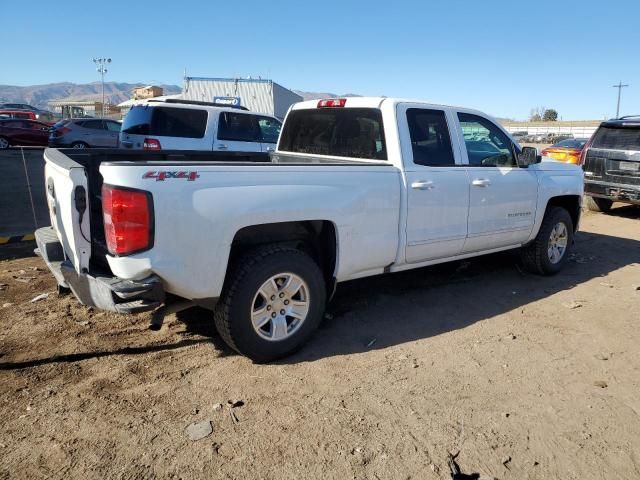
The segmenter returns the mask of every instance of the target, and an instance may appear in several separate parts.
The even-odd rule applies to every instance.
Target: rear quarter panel
[[[172,167],[103,164],[100,170],[106,183],[141,189],[152,192],[155,212],[155,242],[152,250],[127,257],[108,257],[113,273],[123,278],[142,278],[153,272],[161,277],[167,291],[191,299],[219,297],[225,276],[230,248],[237,231],[248,226],[269,223],[309,220],[325,220],[333,222],[337,232],[338,254],[336,276],[339,281],[358,277],[364,272],[383,268],[394,261],[398,247],[398,228],[400,205],[400,172],[392,166],[296,166],[284,165],[246,166],[196,165]],[[198,177],[195,181],[175,178],[160,181],[142,178],[147,171],[159,169],[197,171]]]

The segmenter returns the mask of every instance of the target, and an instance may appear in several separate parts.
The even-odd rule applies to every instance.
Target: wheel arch
[[[548,200],[545,212],[552,206],[556,206],[561,207],[567,210],[572,220],[574,233],[577,231],[579,224],[581,212],[581,195],[560,195],[552,197]]]
[[[232,241],[229,258],[225,275],[225,282],[228,277],[230,270],[243,254],[253,249],[266,245],[275,244],[286,245],[304,251],[318,264],[322,271],[324,276],[328,297],[332,296],[335,290],[338,265],[338,231],[336,225],[331,220],[304,220],[272,223],[246,226],[237,231]]]

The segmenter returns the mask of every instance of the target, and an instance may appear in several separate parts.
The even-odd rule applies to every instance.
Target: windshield
[[[551,147],[558,148],[572,148],[579,149],[583,148],[587,141],[586,139],[567,139],[556,143]]]

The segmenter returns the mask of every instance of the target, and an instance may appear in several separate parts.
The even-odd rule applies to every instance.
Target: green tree
[[[544,112],[543,116],[543,120],[546,121],[557,121],[558,117],[558,112],[554,109],[546,109]]]

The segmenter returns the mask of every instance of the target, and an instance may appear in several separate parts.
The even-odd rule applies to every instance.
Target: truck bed
[[[102,190],[103,180],[99,170],[101,164],[109,162],[127,163],[131,164],[176,165],[192,163],[207,164],[215,163],[251,165],[257,163],[270,163],[269,153],[243,152],[229,152],[169,150],[155,152],[151,151],[130,151],[119,149],[46,149],[45,156],[63,168],[71,168],[75,163],[83,166],[87,176],[90,217],[91,242],[92,246],[90,265],[93,270],[106,273],[111,273],[105,257],[107,252],[103,224],[101,188]]]

